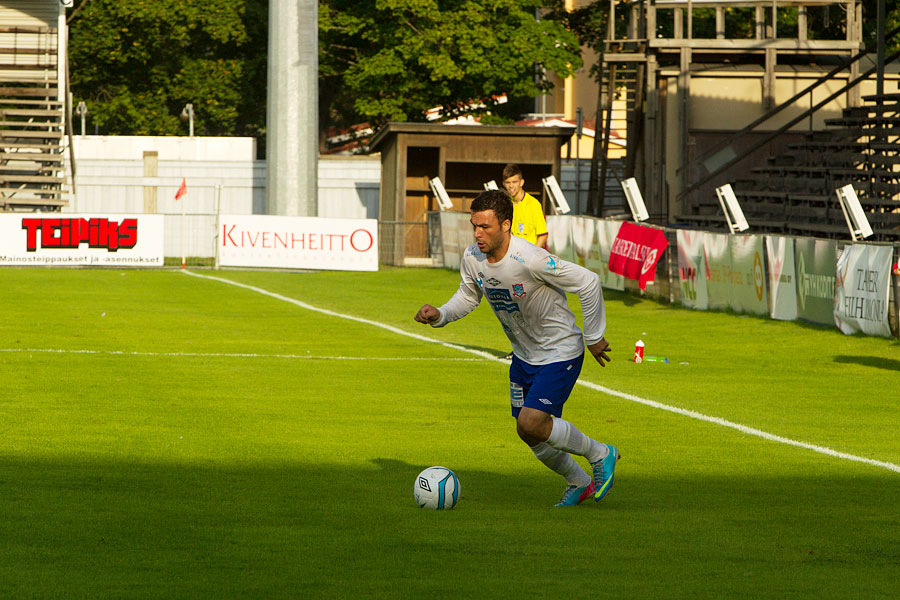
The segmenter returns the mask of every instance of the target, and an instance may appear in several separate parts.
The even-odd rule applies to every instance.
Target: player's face
[[[517,174],[505,179],[503,182],[504,187],[509,195],[514,199],[519,199],[518,197],[523,188],[524,180],[521,176]]]
[[[472,213],[471,220],[475,239],[479,249],[487,256],[492,257],[499,251],[503,249],[504,243],[511,224],[507,219],[502,225],[498,219],[493,210],[487,210]]]

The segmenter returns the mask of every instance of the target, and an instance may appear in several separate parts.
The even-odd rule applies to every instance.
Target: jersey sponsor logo
[[[558,267],[558,259],[555,255],[550,255],[546,258],[544,271],[547,272],[555,273]]]
[[[485,294],[495,312],[505,312],[512,313],[521,311],[518,304],[512,300],[509,289],[495,288],[485,288]]]
[[[485,293],[490,301],[511,301],[512,299],[509,290],[501,288],[485,288]]]
[[[524,289],[524,284],[513,284],[512,287],[513,296],[519,298],[523,297],[527,294]]]

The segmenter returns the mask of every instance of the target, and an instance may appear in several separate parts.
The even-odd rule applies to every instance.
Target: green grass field
[[[582,380],[608,389],[779,436],[774,440],[577,385],[564,415],[588,435],[617,445],[622,452],[613,492],[601,503],[553,509],[565,483],[537,461],[517,436],[509,414],[506,364],[473,353],[302,307],[255,291],[173,271],[10,269],[0,270],[0,598],[516,598],[895,598],[900,580],[900,400],[900,344],[895,340],[844,336],[835,329],[675,308],[607,291],[608,332],[614,360],[605,370],[586,360]],[[442,304],[458,286],[458,274],[440,270],[385,269],[377,273],[196,272],[250,285],[314,306],[500,357],[510,346],[487,306],[443,329],[430,329],[411,320],[421,303]],[[453,511],[422,511],[411,498],[415,475],[430,464],[451,467],[461,480],[462,498]],[[672,363],[635,365],[628,360],[636,339],[645,340],[647,354],[668,357]],[[782,439],[834,450],[838,456],[785,443]]]

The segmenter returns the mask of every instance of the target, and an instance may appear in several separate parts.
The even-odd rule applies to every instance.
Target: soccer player
[[[593,495],[598,502],[610,491],[619,454],[615,446],[598,442],[586,436],[570,423],[562,419],[562,409],[576,382],[583,364],[585,345],[602,368],[609,359],[610,346],[604,337],[606,325],[605,307],[598,276],[589,270],[559,258],[538,247],[510,234],[513,209],[509,196],[501,190],[485,191],[474,199],[470,209],[475,243],[466,249],[460,265],[461,281],[458,291],[440,309],[425,303],[414,316],[416,321],[438,328],[462,318],[477,307],[482,297],[486,296],[512,345],[515,353],[509,371],[511,408],[519,437],[528,445],[539,460],[566,479],[567,487],[557,506],[573,506]],[[576,318],[567,305],[565,291],[578,294],[584,318],[584,336],[576,324]],[[585,457],[591,466],[591,477],[577,464],[572,455]]]
[[[533,196],[524,191],[524,179],[520,166],[511,163],[505,166],[502,173],[503,185],[513,202],[513,216],[510,232],[512,236],[520,237],[537,246],[544,247],[548,238],[548,230],[541,205]],[[512,351],[503,358],[510,361],[513,356]]]

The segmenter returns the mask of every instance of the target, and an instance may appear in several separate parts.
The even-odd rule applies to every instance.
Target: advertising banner
[[[575,258],[574,262],[579,265],[589,268],[588,263],[595,261],[598,251],[595,237],[596,227],[594,218],[581,216],[573,216],[571,219],[571,230],[574,248]]]
[[[218,242],[219,263],[224,266],[285,268],[298,269],[366,271],[378,271],[378,256],[377,219],[349,219],[255,215],[222,215],[219,220]]]
[[[731,235],[733,304],[734,311],[764,315],[768,314],[768,299],[767,282],[764,259],[764,237],[756,235]]]
[[[837,246],[835,241],[806,238],[796,238],[794,243],[798,317],[811,322],[828,325],[834,325],[835,278],[837,258]]]
[[[606,288],[621,291],[625,289],[624,277],[622,275],[612,272],[609,267],[609,260],[613,245],[620,229],[622,222],[613,220],[597,220],[597,229],[596,231],[597,239],[596,243],[599,249],[599,256],[596,264],[589,267],[600,275],[602,286]]]
[[[727,309],[733,306],[732,268],[731,235],[711,233],[703,233],[706,284],[708,297],[708,309]]]
[[[852,334],[861,331],[865,334],[892,337],[888,320],[888,294],[892,254],[892,248],[888,246],[873,246],[858,244],[846,246],[837,262],[836,283],[836,293],[834,305],[834,320],[840,330],[846,334]]]
[[[566,215],[547,215],[546,220],[548,231],[548,250],[553,254],[561,258],[570,262],[575,262],[575,252],[574,245],[572,241],[572,229],[574,216]]]
[[[796,320],[798,315],[795,277],[794,238],[778,236],[766,236],[766,247],[768,262],[768,280],[770,295],[770,315],[772,319],[787,320]]]
[[[571,218],[575,255],[575,263],[585,267],[597,274],[600,278],[602,286],[609,289],[624,290],[624,279],[621,275],[611,272],[609,268],[609,259],[612,242],[621,225],[621,221],[604,220],[592,217],[576,216]]]
[[[704,255],[704,232],[685,230],[677,230],[678,266],[682,304],[687,307],[703,310],[708,309],[708,301],[706,281],[706,265]]]
[[[646,285],[654,280],[655,276],[657,263],[668,244],[665,235],[661,230],[623,222],[620,227],[610,252],[609,263],[610,270],[632,280],[637,280],[641,290],[646,289]]]
[[[149,267],[164,265],[164,215],[129,214],[131,215],[43,213],[0,213],[0,265]]]

